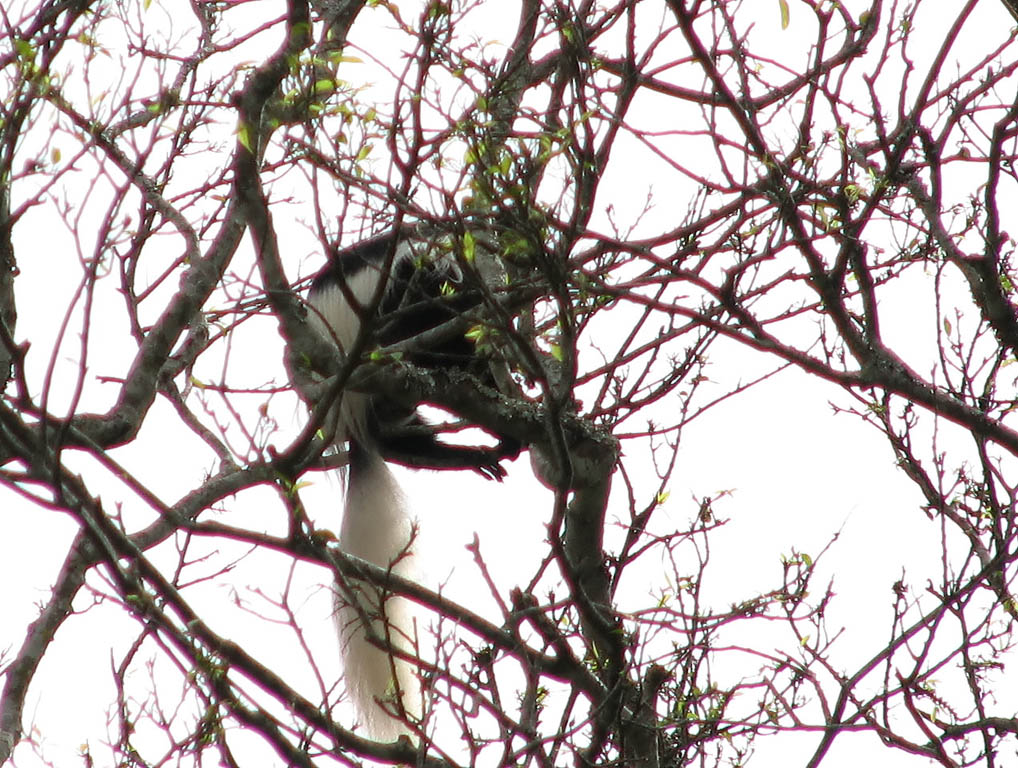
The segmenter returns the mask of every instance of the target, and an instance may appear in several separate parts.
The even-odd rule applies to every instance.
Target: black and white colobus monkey
[[[480,294],[467,276],[492,282],[498,271],[492,252],[478,245],[469,271],[458,260],[448,236],[427,236],[407,227],[333,253],[329,264],[315,277],[308,298],[310,323],[345,353],[351,349],[364,328],[368,334],[368,349],[409,340],[450,320],[479,303]],[[414,408],[377,394],[344,392],[332,415],[336,446],[348,446],[349,466],[340,547],[345,552],[406,576],[413,572],[408,550],[412,528],[399,487],[385,460],[417,467],[473,469],[499,481],[505,474],[498,460],[517,456],[519,444],[505,438],[493,450],[441,443]],[[370,734],[377,738],[394,738],[406,731],[392,714],[400,715],[393,693],[400,691],[405,713],[420,717],[420,691],[412,669],[367,641],[362,616],[371,617],[371,631],[395,647],[410,648],[410,629],[406,606],[398,598],[380,603],[378,590],[361,584],[359,611],[344,593],[337,598],[336,619],[340,634],[346,684]],[[434,345],[404,353],[400,360],[423,368],[453,367],[476,374],[484,383],[493,384],[489,362],[478,355],[474,342],[458,333]]]

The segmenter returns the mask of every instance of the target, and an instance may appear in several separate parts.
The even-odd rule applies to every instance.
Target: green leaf
[[[14,45],[16,51],[19,57],[27,61],[33,60],[35,55],[35,50],[31,42],[27,40],[19,38],[15,40]]]
[[[789,6],[787,0],[779,0],[779,5],[781,16],[781,26],[783,30],[789,26],[790,16]]]
[[[475,239],[471,231],[466,231],[463,236],[462,240],[463,244],[463,255],[465,260],[470,264],[474,263],[475,255]]]
[[[241,145],[250,152],[253,153],[252,143],[249,128],[246,123],[242,122],[238,125],[237,132],[237,138]]]
[[[336,90],[336,81],[330,78],[324,78],[316,81],[314,84],[313,88],[316,95],[325,95],[330,94]]]
[[[486,349],[490,344],[491,335],[488,329],[482,325],[475,325],[468,329],[464,336],[479,350]]]

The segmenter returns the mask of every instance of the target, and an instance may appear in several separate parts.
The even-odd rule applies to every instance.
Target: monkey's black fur
[[[369,330],[368,347],[385,347],[412,339],[453,320],[480,303],[479,287],[471,285],[448,245],[434,245],[407,228],[396,232],[388,232],[332,254],[329,264],[314,278],[309,295],[310,302],[342,346],[351,344],[364,325]],[[367,452],[380,454],[384,459],[409,466],[428,468],[471,468],[490,478],[501,480],[505,473],[498,460],[518,456],[519,443],[503,437],[497,447],[488,449],[453,445],[440,441],[415,408],[376,394],[365,397],[358,424],[343,424],[349,444],[351,472],[355,475]],[[454,369],[474,375],[482,384],[495,387],[488,360],[463,333],[455,333],[425,347],[411,344],[399,357],[405,363],[428,369]]]

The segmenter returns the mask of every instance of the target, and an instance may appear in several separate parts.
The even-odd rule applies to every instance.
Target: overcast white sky
[[[705,596],[717,609],[779,584],[782,557],[795,550],[815,555],[838,534],[813,583],[818,589],[834,577],[837,597],[828,614],[830,627],[845,629],[834,656],[849,670],[885,645],[892,600],[891,586],[907,568],[910,583],[921,589],[924,574],[936,577],[940,563],[940,530],[920,512],[920,497],[895,468],[893,454],[876,433],[848,415],[834,416],[829,401],[850,406],[847,396],[797,372],[785,372],[696,420],[688,427],[659,528],[688,526],[702,497],[732,491],[714,505],[716,514],[731,521],[715,537]],[[483,589],[466,547],[476,533],[490,570],[504,591],[532,572],[542,553],[551,495],[533,479],[526,454],[513,463],[502,486],[467,473],[398,472],[421,526],[421,579],[497,622],[497,608]],[[112,695],[111,668],[137,631],[115,606],[91,606],[83,594],[78,605],[83,614],[68,620],[37,676],[25,715],[45,756],[58,766],[77,764],[80,745],[100,741]],[[77,526],[61,513],[33,505],[0,488],[0,652],[14,652],[47,594]],[[15,232],[20,268],[18,338],[35,344],[29,362],[34,384],[43,380],[60,318],[53,313],[76,288],[78,255],[66,232],[51,225],[51,211],[34,209]],[[248,622],[259,630],[240,632],[284,665],[291,640],[283,628],[267,627],[237,605],[259,603],[254,590],[280,591],[289,568],[284,558],[258,553],[244,557],[244,547],[231,546],[238,563],[229,573],[194,591],[193,600],[236,628]],[[165,499],[172,500],[214,468],[208,454],[166,438],[161,430],[174,416],[160,403],[136,445],[115,455]],[[294,602],[324,676],[338,675],[325,572],[304,566],[297,568]],[[237,332],[230,365],[247,382],[283,381],[281,345],[269,319]],[[735,381],[747,380],[775,365],[763,356],[722,342],[711,351],[710,388],[720,394]],[[781,31],[777,2],[760,3],[760,28],[773,40],[775,57],[789,56],[810,39],[803,11],[793,2],[790,29]],[[856,766],[870,754],[884,766],[923,765],[917,758],[888,752],[869,737],[842,738],[826,766]],[[906,342],[920,362],[929,352],[930,329],[907,294],[901,298],[899,324],[890,306],[887,333]],[[342,487],[336,479],[317,473],[305,495],[310,513],[319,526],[338,529]],[[241,494],[223,514],[224,519],[279,529],[276,501],[265,490]],[[759,765],[795,765],[816,746],[818,734],[758,740]],[[127,520],[149,517],[120,484],[79,460],[109,510],[122,500]],[[478,21],[478,35],[505,43],[515,28],[514,3],[488,3]],[[368,29],[381,12],[358,23],[353,40],[395,68],[399,62],[381,27]],[[294,276],[313,272],[320,263],[300,222],[280,224],[302,247],[287,263]],[[279,396],[270,405],[281,429],[271,442],[282,447],[303,419],[296,398]],[[92,318],[94,339],[118,338],[122,316],[113,295],[105,295]],[[623,602],[635,605],[664,587],[649,563],[631,575]],[[54,398],[65,398],[78,362],[74,331],[59,356]],[[73,203],[88,195],[93,216],[104,208],[87,172],[66,177]],[[91,349],[93,372],[121,371],[123,357],[114,344],[97,344]],[[624,181],[611,181],[623,192],[613,203],[618,217],[630,216],[644,202],[643,194],[627,194]],[[985,2],[981,8],[987,30],[1011,23],[999,3]],[[85,409],[104,410],[113,389],[91,381]],[[759,660],[729,656],[731,667],[717,672],[734,677],[753,672]],[[156,24],[173,10],[165,0],[154,0],[149,16]],[[275,4],[251,3],[252,18],[265,19],[279,11]],[[19,768],[42,765],[26,746],[16,753]],[[1017,695],[1001,687],[1002,710],[1018,708]],[[940,424],[945,447],[962,439],[951,427]],[[761,634],[754,643],[790,643],[777,627],[774,638]],[[307,669],[295,658],[290,672],[311,684]],[[671,178],[655,188],[662,200],[678,186]],[[647,217],[646,226],[671,213],[664,204]],[[228,559],[231,545],[220,545],[216,564]],[[73,140],[57,138],[53,143],[73,153]],[[616,516],[626,509],[622,494],[613,504]],[[367,59],[350,72],[373,71]],[[259,44],[275,46],[276,32]],[[389,87],[379,74],[379,92]]]

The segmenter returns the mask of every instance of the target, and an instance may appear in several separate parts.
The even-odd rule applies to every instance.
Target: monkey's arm
[[[398,420],[382,420],[375,437],[375,445],[385,460],[416,468],[445,469],[473,469],[489,479],[501,480],[507,472],[499,463],[505,459],[516,459],[522,446],[513,438],[502,437],[497,445],[492,447],[456,445],[442,442],[437,438],[434,427],[428,424],[415,412],[411,411]]]

